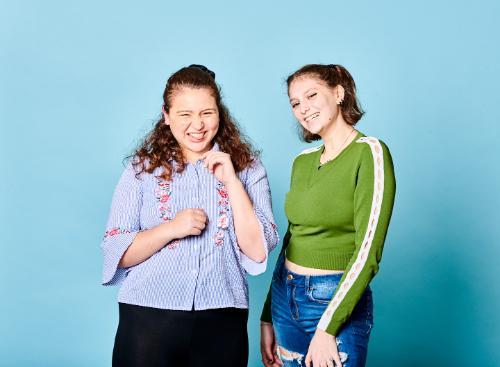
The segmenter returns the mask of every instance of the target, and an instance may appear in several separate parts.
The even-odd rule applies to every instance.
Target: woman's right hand
[[[261,322],[261,341],[260,345],[262,360],[265,367],[277,367],[283,365],[277,354],[277,346],[273,326],[271,323]]]
[[[194,235],[192,236],[200,235],[203,230],[206,226],[207,218],[208,220],[206,213],[201,209],[186,209],[177,213],[173,220],[168,224],[172,224],[171,228],[173,229],[175,238],[180,239],[189,236]]]

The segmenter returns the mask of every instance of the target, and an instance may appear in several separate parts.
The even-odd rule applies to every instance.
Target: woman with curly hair
[[[202,65],[193,65],[181,69],[170,76],[163,95],[162,117],[132,156],[115,190],[105,236],[102,245],[104,257],[103,285],[121,285],[119,293],[119,322],[113,353],[113,366],[246,366],[248,358],[247,322],[248,314],[248,289],[246,273],[257,275],[265,270],[268,254],[277,244],[278,238],[272,212],[269,187],[265,170],[250,145],[246,142],[222,101],[220,91],[215,81],[215,74]]]
[[[356,96],[356,87],[351,75],[342,65],[305,65],[287,78],[289,101],[293,112],[301,127],[303,140],[307,142],[323,140],[318,147],[305,150],[295,158],[292,169],[290,188],[285,201],[285,210],[289,223],[282,250],[274,273],[271,287],[261,318],[261,354],[265,366],[361,367],[365,365],[369,337],[373,322],[372,294],[369,285],[378,270],[395,197],[395,179],[391,155],[386,145],[377,138],[366,136],[354,128],[363,115]]]

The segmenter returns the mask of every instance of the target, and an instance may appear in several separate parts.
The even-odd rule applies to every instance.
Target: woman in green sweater
[[[363,114],[356,97],[355,83],[348,71],[340,65],[313,65],[305,65],[287,78],[288,92],[293,113],[302,127],[303,139],[307,142],[322,140],[321,146],[303,151],[293,162],[290,189],[286,196],[285,209],[289,224],[261,319],[261,354],[265,366],[365,366],[368,341],[373,322],[373,304],[369,283],[377,272],[394,202],[395,182],[392,160],[387,146],[378,139],[365,136],[354,128]]]

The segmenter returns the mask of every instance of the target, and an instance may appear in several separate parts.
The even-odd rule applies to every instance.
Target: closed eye
[[[308,96],[309,100],[310,99],[314,98],[317,94],[318,93],[313,93],[309,95]]]

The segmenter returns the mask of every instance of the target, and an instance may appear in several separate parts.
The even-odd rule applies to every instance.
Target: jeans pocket
[[[335,291],[335,287],[331,286],[312,286],[308,288],[307,292],[307,296],[310,301],[318,303],[327,305],[331,300],[333,297]]]

